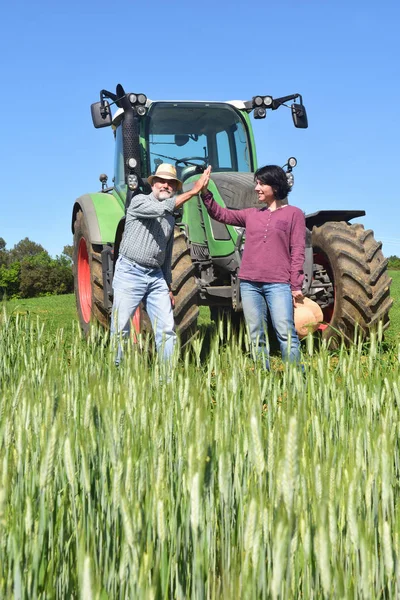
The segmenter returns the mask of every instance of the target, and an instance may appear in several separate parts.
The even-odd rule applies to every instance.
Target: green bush
[[[395,255],[393,255],[388,258],[388,268],[394,270],[400,270],[400,258]]]
[[[20,285],[20,278],[21,266],[19,262],[15,262],[8,267],[4,265],[0,265],[0,297],[12,298],[19,297]]]

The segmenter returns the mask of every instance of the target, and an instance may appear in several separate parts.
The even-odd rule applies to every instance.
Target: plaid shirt
[[[173,214],[176,201],[175,196],[159,202],[152,193],[148,195],[140,194],[133,198],[126,215],[125,227],[120,248],[120,254],[126,258],[145,267],[154,268],[161,268],[166,281],[169,286],[172,280],[171,267],[172,250],[174,237],[173,232],[175,221]]]

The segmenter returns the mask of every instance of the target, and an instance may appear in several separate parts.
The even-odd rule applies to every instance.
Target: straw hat
[[[171,180],[175,180],[177,183],[177,190],[181,190],[182,186],[182,182],[177,178],[177,174],[176,169],[173,165],[167,163],[163,163],[159,165],[154,175],[150,175],[148,178],[149,185],[153,185],[153,179],[157,177],[162,179]]]
[[[306,297],[304,297],[300,300],[296,300],[294,307],[294,319],[296,331],[300,338],[305,337],[309,331],[313,332],[317,330],[320,324],[323,320],[323,314],[321,309],[317,303]]]

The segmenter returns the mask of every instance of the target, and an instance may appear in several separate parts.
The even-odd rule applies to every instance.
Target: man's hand
[[[171,303],[172,308],[176,307],[175,306],[175,301],[174,296],[172,291],[170,289],[169,294],[169,295]]]
[[[210,177],[212,167],[210,166],[206,168],[206,169],[198,180],[195,182],[191,191],[195,194],[196,196],[199,192],[204,193],[206,192]]]

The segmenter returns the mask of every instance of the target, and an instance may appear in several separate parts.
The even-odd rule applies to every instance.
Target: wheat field
[[[71,344],[66,344],[62,328],[49,339],[41,321],[3,312],[0,331],[0,598],[109,598],[249,599],[256,598],[398,598],[400,594],[400,452],[400,345],[384,348],[378,331],[367,348],[359,342],[334,354],[316,346],[311,335],[304,345],[305,378],[297,367],[281,364],[269,375],[256,365],[237,339],[223,339],[219,330],[207,344],[200,337],[166,374],[142,340],[142,351],[132,348],[120,370],[116,370],[107,336],[95,330],[86,342],[75,327]]]

